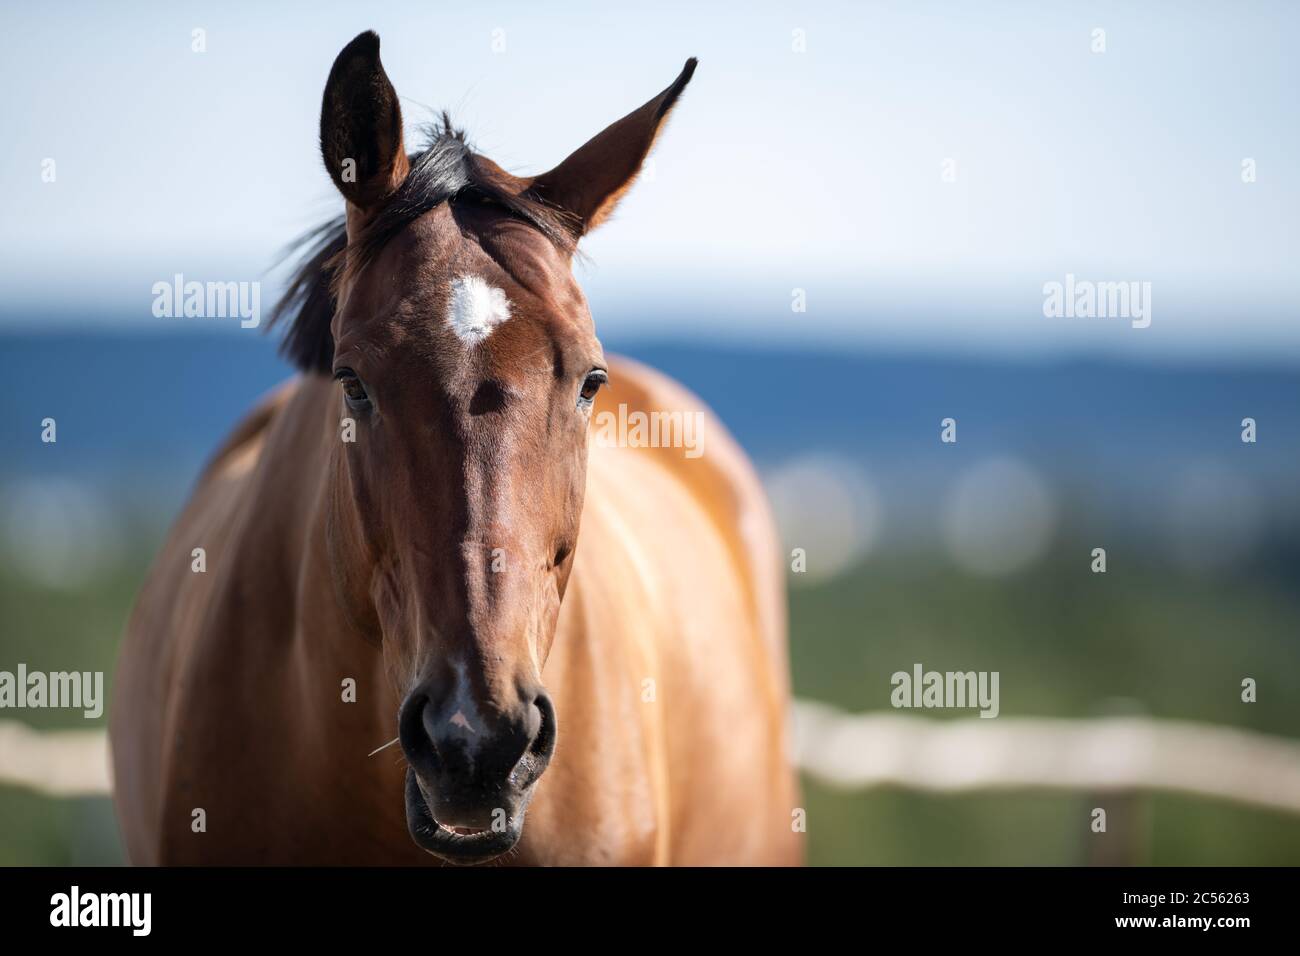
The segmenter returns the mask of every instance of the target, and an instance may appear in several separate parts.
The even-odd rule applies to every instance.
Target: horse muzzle
[[[555,748],[556,722],[554,706],[545,691],[523,694],[511,707],[490,709],[493,717],[484,716],[488,709],[473,706],[463,694],[436,695],[426,686],[409,695],[399,715],[399,740],[409,763],[405,789],[408,829],[415,843],[446,862],[461,864],[485,863],[511,850],[521,838],[527,806]]]

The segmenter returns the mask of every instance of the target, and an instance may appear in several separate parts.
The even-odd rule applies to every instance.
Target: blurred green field
[[[1119,712],[1234,726],[1291,737],[1300,736],[1300,592],[1287,577],[1248,566],[1227,577],[1180,575],[1112,548],[1107,574],[1090,573],[1087,546],[1067,543],[1052,549],[1057,558],[1022,574],[996,579],[972,578],[928,557],[870,562],[831,583],[791,593],[791,640],[795,694],[855,711],[888,709],[891,674],[920,662],[929,670],[999,670],[1002,716],[1090,717]],[[1300,863],[1300,817],[1167,793],[1137,795],[1131,802],[1076,793],[1006,792],[951,796],[882,789],[857,794],[834,791],[805,781],[811,862],[819,864],[1069,865],[1101,860],[1162,865],[1268,865]],[[1108,806],[1108,834],[1090,833],[1088,810]],[[1240,700],[1240,680],[1256,678],[1259,700],[1249,705]],[[969,717],[973,712],[919,711],[924,717]]]
[[[832,582],[791,591],[791,642],[796,695],[854,711],[888,709],[891,673],[919,663],[936,670],[999,670],[1002,716],[1084,717],[1121,711],[1242,727],[1292,737],[1300,736],[1300,588],[1284,574],[1243,567],[1230,576],[1206,577],[1176,574],[1113,548],[1107,575],[1089,573],[1086,545],[1065,543],[1053,548],[1055,558],[1018,575],[994,579],[974,578],[927,554],[870,561]],[[1138,795],[1111,810],[1109,835],[1088,832],[1088,794],[1004,792],[942,797],[892,789],[844,794],[805,781],[810,863],[830,865],[927,865],[1079,864],[1104,859],[1161,864],[1300,864],[1300,818],[1167,794]],[[101,669],[111,676],[117,638],[149,559],[140,545],[74,592],[46,590],[26,582],[7,566],[0,569],[0,609],[5,620],[0,667],[24,661],[33,669]],[[114,864],[123,861],[107,799],[53,799],[0,787],[0,865]],[[65,711],[5,713],[44,728],[86,728],[86,722]],[[1258,681],[1258,703],[1240,702],[1240,679],[1249,675]]]

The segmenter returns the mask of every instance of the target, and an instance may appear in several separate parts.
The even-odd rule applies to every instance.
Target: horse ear
[[[634,181],[675,103],[693,75],[698,61],[693,57],[688,60],[676,80],[665,90],[638,109],[604,129],[553,169],[535,178],[532,189],[539,197],[561,208],[576,217],[575,229],[580,238],[605,220]]]
[[[384,70],[379,57],[380,40],[376,33],[368,31],[357,36],[338,55],[329,74],[323,97],[320,124],[320,143],[324,163],[331,178],[347,200],[363,211],[375,207],[388,197],[406,177],[409,167],[403,141],[401,113],[396,92]]]

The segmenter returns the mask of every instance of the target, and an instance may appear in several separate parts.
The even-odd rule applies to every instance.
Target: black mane
[[[410,173],[385,205],[371,218],[349,249],[343,215],[308,232],[287,249],[284,259],[298,253],[299,263],[271,316],[268,327],[287,326],[279,350],[302,371],[332,373],[334,343],[330,326],[336,305],[337,285],[345,270],[353,275],[374,259],[386,243],[423,214],[444,202],[488,203],[535,227],[561,249],[572,253],[576,238],[572,218],[528,191],[513,192],[508,183],[479,161],[460,131],[452,128],[446,115],[430,129],[428,144],[419,152],[410,156]]]

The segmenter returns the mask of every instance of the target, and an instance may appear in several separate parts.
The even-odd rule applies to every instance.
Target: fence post
[[[1095,791],[1087,793],[1086,814],[1089,824],[1083,855],[1084,865],[1106,867],[1147,865],[1150,861],[1150,822],[1151,805],[1148,794],[1139,787],[1119,790]],[[1103,701],[1090,710],[1093,717],[1145,717],[1148,711],[1140,701],[1127,698],[1116,698]],[[1106,832],[1099,833],[1092,830],[1093,813],[1097,807],[1106,810]]]

